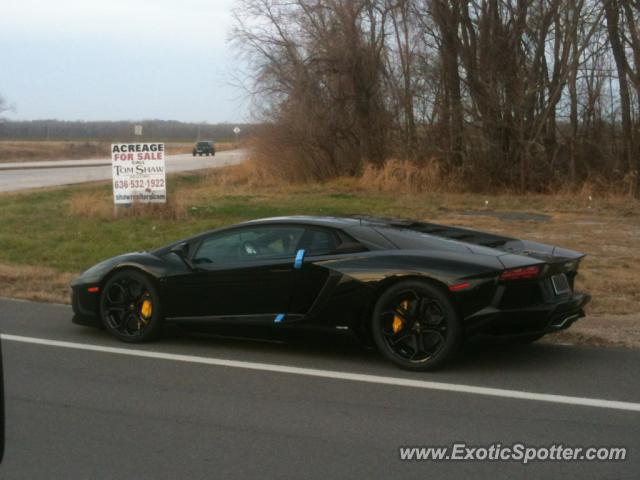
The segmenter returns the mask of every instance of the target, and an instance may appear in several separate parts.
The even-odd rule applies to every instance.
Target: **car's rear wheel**
[[[372,336],[379,351],[388,359],[405,369],[422,371],[436,368],[454,356],[460,345],[462,336],[459,318],[448,297],[440,288],[427,282],[408,280],[397,283],[386,290],[377,301],[372,316]]]
[[[124,270],[113,275],[106,283],[102,291],[100,306],[103,325],[113,335],[124,342],[141,342],[149,340],[159,333],[162,321],[162,315],[159,295],[151,279],[140,272],[132,270]]]

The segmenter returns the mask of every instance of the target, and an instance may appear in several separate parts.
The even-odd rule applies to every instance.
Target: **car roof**
[[[255,220],[251,220],[235,225],[252,225],[264,223],[291,223],[338,228],[345,228],[361,226],[366,227],[383,227],[381,226],[400,228],[406,227],[415,223],[413,220],[409,220],[398,218],[377,217],[370,215],[350,215],[342,216],[320,215],[289,215],[278,217],[260,218]]]
[[[337,227],[344,227],[360,225],[360,220],[354,218],[344,217],[322,216],[310,216],[301,215],[297,216],[286,216],[265,218],[248,221],[239,225],[267,224],[272,223],[292,223],[322,226]]]

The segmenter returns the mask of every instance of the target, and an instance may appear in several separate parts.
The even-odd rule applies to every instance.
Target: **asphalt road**
[[[429,381],[458,385],[621,401],[640,408],[640,387],[636,377],[640,361],[640,351],[541,344],[523,347],[487,345],[472,348],[446,370],[429,374],[400,371],[371,352],[343,339],[312,337],[281,343],[177,332],[153,344],[129,346],[115,341],[102,331],[72,325],[70,307],[0,299],[0,317],[6,374],[7,450],[0,472],[1,479],[256,478],[481,478],[593,478],[638,479],[640,472],[640,412],[622,408],[599,408],[580,405],[377,383],[377,379]],[[615,463],[589,462],[541,462],[532,464],[484,462],[400,462],[399,446],[439,446],[461,441],[474,445],[525,443],[531,447],[560,443],[566,446],[624,446],[629,449],[627,461]],[[295,367],[338,375],[365,374],[370,381],[301,374]],[[34,339],[42,339],[49,344],[36,344]]]
[[[81,160],[0,164],[0,192],[8,192],[45,187],[49,187],[112,179],[111,160]],[[243,150],[233,150],[216,153],[215,157],[194,157],[190,154],[172,155],[166,155],[166,168],[168,173],[218,167],[240,163],[244,158],[247,152]]]

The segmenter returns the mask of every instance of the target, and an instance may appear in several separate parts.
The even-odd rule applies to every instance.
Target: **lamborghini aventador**
[[[256,220],[199,234],[152,251],[120,255],[95,265],[72,282],[73,321],[78,324],[100,326],[125,343],[151,340],[166,323],[204,322],[240,326],[262,325],[275,329],[315,329],[351,334],[378,349],[382,355],[404,368],[423,371],[439,366],[457,352],[465,340],[479,335],[510,336],[529,343],[548,333],[566,329],[582,316],[590,295],[574,291],[574,283],[583,254],[558,247],[478,231],[423,222],[367,217],[285,217]]]

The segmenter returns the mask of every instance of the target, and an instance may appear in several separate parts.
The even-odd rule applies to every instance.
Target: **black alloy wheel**
[[[103,288],[100,305],[101,317],[103,324],[108,331],[120,340],[127,342],[141,342],[151,339],[159,332],[162,320],[159,296],[153,282],[145,274],[132,270],[124,270],[113,275],[107,282]]]
[[[449,359],[456,353],[461,341],[461,329],[458,316],[447,295],[438,287],[429,283],[415,280],[406,280],[393,285],[380,296],[374,309],[372,320],[372,335],[379,351],[387,358],[403,368],[413,370],[426,370],[433,369]]]

